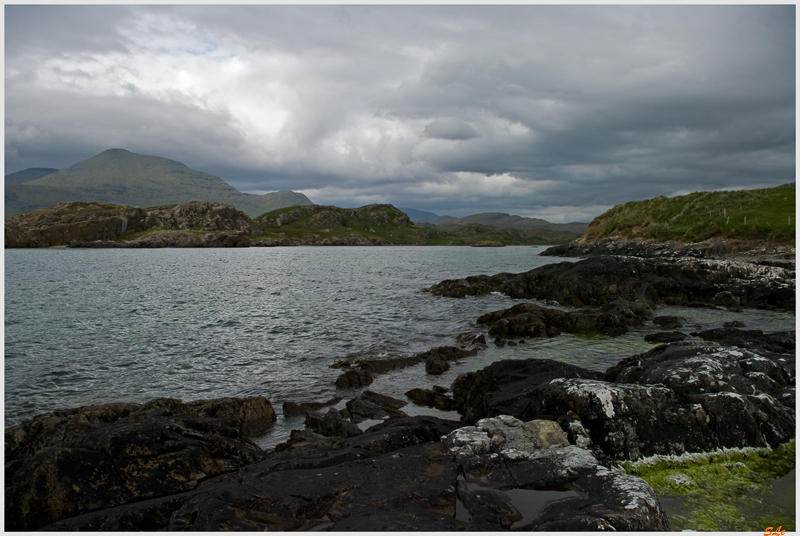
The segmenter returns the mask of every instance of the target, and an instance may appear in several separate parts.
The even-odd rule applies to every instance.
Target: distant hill
[[[69,201],[96,201],[138,207],[148,207],[199,201],[227,203],[253,217],[287,206],[313,204],[304,194],[288,191],[283,191],[261,195],[249,195],[241,193],[218,177],[192,169],[179,162],[161,157],[136,154],[122,149],[110,149],[61,171],[19,184],[7,185],[5,192],[5,215],[8,216]]]
[[[454,218],[451,216],[440,216],[434,213],[414,209],[397,207],[402,211],[406,213],[415,224],[425,223],[430,224],[435,224],[442,221]]]
[[[333,206],[310,205],[280,209],[254,219],[254,224],[263,229],[263,237],[253,238],[258,242],[271,245],[325,244],[336,245],[368,245],[373,244],[396,245],[536,245],[564,243],[576,239],[575,234],[545,229],[531,230],[502,229],[476,224],[467,224],[450,231],[434,228],[416,226],[405,212],[391,205],[370,205],[353,209],[346,209]]]
[[[552,223],[542,219],[534,218],[525,218],[518,216],[514,216],[504,213],[483,213],[459,218],[453,218],[441,221],[436,224],[437,229],[451,230],[464,225],[471,224],[476,224],[489,226],[501,229],[534,230],[541,229],[545,229],[553,231],[564,231],[579,236],[585,232],[588,226],[587,223],[574,222],[561,224],[557,223]]]
[[[7,186],[15,184],[19,184],[35,180],[53,173],[59,171],[58,169],[50,168],[28,168],[28,169],[9,174],[5,176],[5,185]]]
[[[716,237],[743,239],[761,239],[778,243],[795,243],[796,210],[794,184],[774,188],[754,190],[701,192],[669,198],[662,196],[647,200],[630,202],[616,206],[594,219],[580,242],[590,242],[609,237],[651,239],[660,241],[675,240],[686,242],[697,242]]]

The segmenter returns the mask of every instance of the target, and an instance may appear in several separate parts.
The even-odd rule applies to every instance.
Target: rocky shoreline
[[[51,412],[6,429],[5,527],[10,530],[495,530],[670,530],[656,492],[645,481],[626,473],[618,464],[647,458],[746,447],[774,448],[795,438],[796,332],[767,333],[730,326],[691,334],[703,341],[665,343],[624,359],[602,372],[545,359],[503,360],[458,377],[450,386],[410,390],[403,401],[365,389],[376,375],[422,363],[431,376],[486,347],[485,329],[497,345],[567,332],[600,332],[612,337],[649,323],[673,330],[681,328],[680,318],[655,315],[662,304],[735,310],[746,307],[794,311],[794,263],[787,258],[782,265],[741,260],[676,257],[651,258],[599,255],[574,263],[557,263],[522,274],[501,274],[444,281],[428,290],[436,295],[458,297],[499,291],[513,297],[541,300],[481,316],[476,332],[460,336],[457,344],[401,358],[337,362],[341,390],[363,389],[346,403],[340,396],[324,402],[283,401],[283,414],[305,415],[305,430],[293,430],[289,440],[267,451],[251,441],[269,429],[277,415],[266,397],[214,399],[187,403],[174,399],[157,399],[144,404],[118,403]],[[461,420],[407,414],[408,402],[459,413]],[[555,302],[577,308],[566,309],[546,305]]]

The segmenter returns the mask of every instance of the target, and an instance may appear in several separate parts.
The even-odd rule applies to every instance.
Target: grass
[[[568,232],[543,229],[528,231],[512,229],[497,229],[486,225],[474,224],[465,225],[454,231],[414,226],[404,213],[391,205],[369,205],[355,210],[329,206],[301,206],[282,208],[263,215],[253,221],[263,229],[263,234],[250,238],[261,239],[286,239],[296,243],[308,241],[314,242],[353,235],[360,235],[375,243],[398,245],[469,245],[481,243],[499,243],[509,245],[526,245],[557,244],[575,239],[576,235]]]
[[[661,196],[650,200],[629,202],[614,207],[591,222],[584,239],[588,241],[611,236],[651,239],[662,241],[673,240],[688,242],[696,242],[716,237],[765,240],[772,243],[794,243],[796,221],[795,188],[771,188],[767,189],[718,192],[696,192],[688,195],[669,198]]]
[[[657,492],[669,519],[672,530],[727,531],[753,531],[764,532],[767,527],[781,527],[785,531],[796,530],[796,520],[794,508],[790,511],[770,500],[770,489],[773,482],[795,468],[796,440],[774,449],[762,448],[724,450],[713,453],[675,457],[658,457],[642,462],[623,462],[623,467],[626,471],[647,481]]]

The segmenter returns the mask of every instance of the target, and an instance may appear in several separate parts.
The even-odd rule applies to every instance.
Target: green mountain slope
[[[28,168],[28,169],[9,174],[5,176],[5,185],[7,186],[15,184],[19,184],[35,180],[53,173],[59,171],[58,169],[50,168]]]
[[[436,223],[436,227],[445,230],[453,230],[461,226],[469,224],[476,224],[494,227],[500,229],[513,229],[529,231],[534,230],[545,229],[553,231],[564,231],[575,236],[580,236],[586,231],[588,223],[575,222],[562,224],[552,223],[542,219],[534,218],[525,218],[518,216],[514,216],[504,213],[482,213],[459,218],[455,218],[449,219]]]
[[[123,205],[145,207],[200,201],[228,203],[243,211],[252,217],[290,205],[312,203],[302,194],[285,191],[262,195],[247,195],[240,192],[218,177],[192,169],[179,162],[165,158],[137,154],[121,149],[110,149],[96,156],[76,164],[68,168],[29,182],[8,186],[5,191],[5,212],[6,216],[69,201],[97,201]]]
[[[650,200],[630,202],[616,206],[593,220],[581,241],[589,242],[603,238],[617,236],[627,238],[654,239],[660,241],[675,240],[687,242],[696,242],[715,237],[749,239],[761,239],[777,243],[794,243],[796,219],[795,189],[784,187],[755,190],[709,192],[697,192],[687,195],[668,198],[661,196]]]
[[[531,231],[503,230],[477,224],[468,224],[452,231],[416,226],[404,212],[391,205],[370,205],[354,209],[346,209],[333,206],[310,205],[285,208],[255,218],[254,223],[263,230],[263,235],[259,238],[266,242],[283,245],[294,244],[334,244],[367,245],[371,244],[400,245],[535,245],[563,243],[575,239],[575,234],[541,229]]]

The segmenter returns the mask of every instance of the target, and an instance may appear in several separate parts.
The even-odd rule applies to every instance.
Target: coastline
[[[289,441],[282,446],[267,457],[274,460],[285,459],[285,456],[281,457],[281,453],[291,454],[293,459],[302,458],[310,460],[315,459],[319,452],[320,447],[326,451],[339,448],[351,449],[351,453],[356,440],[351,438],[362,438],[359,440],[367,440],[371,435],[385,433],[386,427],[395,427],[396,433],[408,435],[410,430],[418,430],[410,434],[418,439],[413,441],[422,441],[415,446],[411,445],[404,447],[419,450],[420,448],[424,450],[428,459],[432,456],[440,462],[448,460],[456,465],[445,465],[455,472],[467,470],[468,475],[469,473],[468,468],[475,464],[485,464],[486,460],[478,456],[478,458],[461,458],[453,453],[447,454],[451,451],[441,450],[446,447],[438,441],[440,436],[435,435],[447,430],[441,426],[450,427],[450,432],[441,435],[448,435],[458,429],[462,428],[469,423],[470,419],[465,422],[449,424],[445,421],[437,420],[431,420],[431,418],[419,417],[407,417],[397,414],[392,418],[388,419],[385,424],[376,425],[377,427],[368,428],[364,431],[359,426],[358,432],[353,428],[345,424],[346,420],[352,423],[359,418],[353,418],[354,415],[359,415],[359,410],[363,417],[368,420],[374,420],[375,417],[379,417],[379,411],[375,407],[371,407],[370,403],[382,408],[381,404],[376,404],[375,399],[368,396],[364,399],[363,394],[348,401],[342,409],[332,409],[328,408],[326,413],[319,412],[317,418],[306,421],[317,430],[315,431],[309,429],[297,434],[293,433]],[[485,502],[480,502],[476,503],[470,500],[470,493],[476,493],[474,486],[482,486],[478,483],[477,476],[473,476],[472,482],[474,485],[471,490],[468,485],[464,490],[456,486],[458,493],[445,501],[447,504],[451,504],[449,501],[457,499],[467,506],[471,516],[466,516],[473,519],[473,529],[479,526],[489,527],[488,526],[495,527],[495,531],[504,528],[510,528],[517,521],[511,522],[509,517],[500,515],[494,510],[491,512],[487,512]],[[593,441],[596,447],[600,446],[597,442],[597,435],[579,423],[585,420],[587,425],[593,419],[583,416],[583,418],[577,421],[573,420],[558,423],[559,428],[569,436],[566,444],[561,443],[550,452],[546,453],[549,455],[559,451],[559,455],[566,456],[570,455],[575,452],[574,448],[582,448],[579,446],[588,447]],[[159,525],[161,527],[170,526],[177,529],[176,521],[176,517],[178,510],[184,511],[188,501],[195,500],[206,492],[205,488],[216,497],[223,491],[213,491],[214,484],[211,479],[208,483],[202,483],[196,488],[196,492],[182,492],[181,497],[158,499],[154,499],[158,504],[157,508],[154,504],[144,506],[147,508],[155,509],[159,511],[163,517],[165,509],[172,509],[170,515],[165,524]],[[95,514],[83,514],[82,519],[80,516],[73,521],[69,522],[62,520],[58,526],[63,529],[69,527],[73,528],[78,527],[86,529],[92,527],[97,528],[101,526],[109,530],[115,530],[115,525],[110,524],[112,519],[116,522],[121,522],[121,515],[123,515],[122,510],[98,510]],[[588,479],[595,478],[599,478],[598,467],[613,467],[613,463],[614,451],[606,452],[601,448],[599,450],[596,448],[585,451],[591,452],[597,462],[608,464],[605,466],[596,464],[596,462],[584,461],[580,466],[585,468],[587,472],[581,473],[582,476],[576,474],[571,477]],[[337,530],[337,526],[343,530],[348,530],[345,520],[350,518],[346,516],[340,517],[337,521],[335,514],[332,518],[330,514],[326,514],[317,518],[309,517],[304,517],[298,528],[303,527],[317,526],[319,527],[330,526],[333,530]],[[400,527],[413,528],[413,525],[404,525],[401,523],[408,523],[408,516],[412,510],[416,516],[420,514],[416,509],[418,505],[408,506],[411,510],[401,508],[388,518],[383,518],[382,525],[380,525],[384,530],[389,527]],[[449,511],[444,505],[434,517],[435,526],[442,527],[442,530],[446,530],[444,527],[452,528],[458,526],[466,526],[457,523],[466,523],[468,527],[470,522],[465,520],[463,514],[461,520],[458,519],[459,515],[455,510],[450,518],[446,515],[442,516],[442,512]],[[608,519],[614,518],[617,527],[623,527],[627,526],[641,529],[647,526],[640,524],[644,521],[640,519],[633,520],[629,519],[625,521],[614,517],[611,511],[605,511],[604,516],[599,517],[608,521]],[[443,357],[445,358],[440,360],[447,363],[446,354],[450,354],[456,356],[458,352],[445,352],[437,350],[436,355],[429,351],[426,356],[419,356],[415,362],[418,363],[429,361],[437,361],[436,358]],[[280,522],[276,521],[274,517],[263,518],[259,518],[253,521],[252,514],[249,519],[254,522],[268,526],[288,528],[293,525],[286,525],[286,519]],[[740,343],[746,347],[748,352],[753,352],[755,347],[764,342],[753,338],[755,335],[751,333],[740,339]],[[123,516],[130,524],[132,517],[142,516],[142,510],[131,504],[127,506],[113,507],[111,508],[121,508],[127,512]],[[370,459],[376,456],[394,456],[400,454],[406,451],[391,450],[380,453],[381,449],[376,450],[378,451],[373,450]],[[703,348],[714,348],[713,354],[726,353],[718,350],[728,348],[739,348],[735,346],[720,346],[720,343],[707,343]],[[656,348],[678,348],[687,344],[691,345],[692,352],[700,348],[697,343],[674,343],[662,346]],[[597,385],[590,383],[598,380],[590,378],[586,380],[590,382],[580,389],[583,392],[604,392],[602,391],[597,391]],[[614,400],[613,389],[607,391],[610,395],[602,395],[597,400],[601,402],[606,399],[605,396],[611,396],[610,403],[615,408],[619,407]],[[513,463],[534,463],[534,461],[539,454],[530,453],[532,457],[517,460]],[[466,350],[469,351],[470,347],[474,347],[483,343],[474,338],[470,341],[466,341]],[[655,506],[656,510],[653,510],[651,519],[665,519],[662,512]],[[614,489],[615,484],[609,481],[599,488],[603,490],[607,493],[610,488]],[[248,474],[247,466],[250,464],[246,464],[237,468],[238,474]],[[204,506],[195,512],[205,513],[208,513],[209,504],[205,498]],[[572,512],[572,523],[577,523],[583,514]],[[347,457],[350,455],[345,455],[341,460],[351,460],[342,463],[358,463],[356,458]],[[257,462],[264,467],[268,466],[275,467],[275,461],[269,462]],[[499,486],[498,492],[502,493],[502,489],[509,490],[505,485],[494,482],[494,486]],[[607,407],[602,402],[598,407],[603,413],[607,413]],[[391,417],[391,413],[384,406],[383,408],[384,417]],[[450,396],[446,387],[444,393],[441,392],[433,394],[444,395],[446,399]],[[430,504],[430,497],[436,496],[441,493],[441,489],[432,495],[429,495],[426,504]],[[501,508],[501,512],[510,512],[507,501],[505,506]],[[384,405],[389,404],[389,408],[397,404],[390,401],[383,400]],[[506,457],[505,450],[501,449],[494,453]],[[121,525],[116,528],[126,527],[130,530],[138,525]],[[504,423],[499,423],[491,424],[491,426],[509,426],[508,422]],[[360,512],[365,512],[369,510],[366,505],[362,505]],[[180,525],[186,527],[201,527],[195,523],[188,525]],[[402,424],[396,424],[398,419],[410,419],[410,421],[402,421]],[[650,528],[664,528],[664,525],[651,525]],[[171,416],[162,412],[160,417],[167,418]],[[454,400],[456,388],[454,384],[452,391]],[[475,525],[474,523],[489,523],[489,525]],[[519,396],[510,396],[514,400],[519,400]],[[391,410],[395,412],[402,410],[402,407]],[[794,415],[792,410],[791,422],[794,423]],[[338,465],[331,466],[340,469],[344,466]],[[741,353],[741,350],[735,349],[733,353]],[[182,506],[176,510],[178,503],[174,501],[178,501]],[[530,415],[522,415],[526,421]],[[522,425],[515,425],[510,427],[515,429]],[[412,458],[421,454],[417,453],[410,456]],[[226,518],[228,523],[233,522],[227,516]],[[463,358],[465,354],[456,357],[456,359]],[[208,423],[202,425],[208,430]],[[630,457],[630,450],[624,456]],[[775,406],[776,411],[780,410],[780,406]],[[345,446],[349,440],[351,447]],[[598,509],[596,501],[599,499],[595,499],[594,505]],[[309,461],[308,463],[318,464],[318,462]],[[357,448],[362,449],[362,454],[364,451],[364,446]],[[562,449],[573,448],[574,449],[568,451]],[[504,432],[504,437],[511,432]],[[273,469],[272,472],[268,471],[269,474],[275,474]],[[625,523],[635,523],[632,525],[625,525]],[[544,422],[552,422],[545,418]],[[433,487],[439,489],[437,486],[442,484],[440,483]],[[186,424],[185,422],[181,425],[185,428]],[[431,435],[431,430],[437,431]],[[411,470],[409,465],[405,470]],[[460,393],[465,389],[459,388]],[[545,326],[544,332],[547,332],[547,327]],[[773,363],[776,362],[773,355]],[[792,393],[794,389],[792,385],[791,389]],[[792,435],[794,425],[792,423]],[[611,455],[612,459],[608,459],[609,455]],[[658,499],[654,499],[656,505]],[[240,525],[240,529],[246,526]],[[585,429],[581,432],[580,427]],[[6,497],[10,496],[7,491]],[[718,307],[721,305],[717,304],[714,306]],[[510,464],[512,459],[508,458]],[[429,510],[427,516],[431,515]],[[763,353],[765,350],[758,350]],[[540,453],[541,449],[535,452]],[[390,367],[385,367],[387,371]],[[134,511],[139,512],[134,515]],[[131,421],[130,425],[135,424]],[[587,524],[584,529],[589,527]],[[731,350],[726,352],[730,354]],[[557,396],[563,396],[563,393]],[[462,404],[464,400],[462,395]],[[320,409],[326,409],[324,406]],[[378,413],[369,413],[369,411]],[[321,435],[319,432],[325,432]],[[354,434],[348,437],[348,434]],[[386,446],[381,448],[385,450]],[[390,458],[396,460],[399,458]],[[559,478],[568,478],[563,476]],[[143,528],[140,524],[138,527]],[[458,403],[455,399],[454,403]],[[594,477],[590,477],[593,473]],[[540,476],[535,478],[541,478],[541,474]],[[311,525],[307,525],[310,521]],[[628,360],[623,359],[623,362]],[[473,424],[476,424],[473,419]],[[327,521],[324,517],[327,516]],[[101,525],[96,524],[101,522]],[[634,524],[639,522],[639,525]],[[514,527],[519,529],[519,526]],[[509,396],[503,395],[507,398]],[[431,467],[429,465],[424,467]],[[511,504],[513,507],[513,500]],[[226,487],[225,489],[231,489]]]

